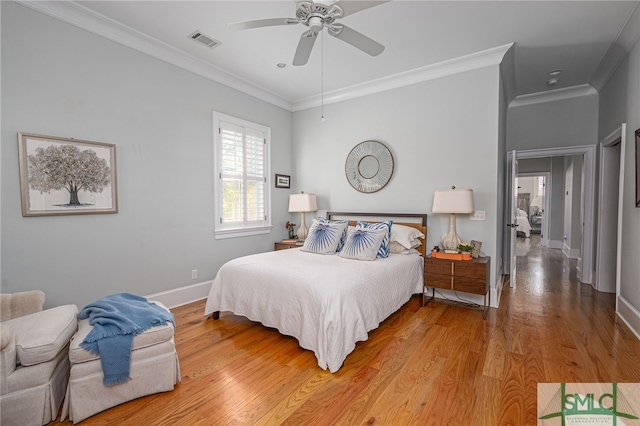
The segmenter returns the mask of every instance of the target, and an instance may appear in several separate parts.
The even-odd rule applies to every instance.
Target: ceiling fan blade
[[[292,65],[296,66],[305,65],[308,61],[310,55],[314,44],[317,37],[317,33],[312,31],[306,31],[301,37],[297,48],[294,57]]]
[[[369,1],[361,1],[347,0],[344,0],[333,3],[338,6],[342,9],[344,14],[343,16],[347,16],[372,7],[373,7],[387,2],[391,0]]]
[[[328,28],[328,33],[333,36],[355,47],[372,56],[376,56],[383,52],[386,47],[361,33],[349,27],[342,24],[335,24]]]
[[[258,20],[229,23],[227,25],[228,28],[234,30],[242,30],[249,29],[272,26],[287,25],[291,25],[299,23],[298,19],[292,18],[272,18],[270,19],[264,19]]]

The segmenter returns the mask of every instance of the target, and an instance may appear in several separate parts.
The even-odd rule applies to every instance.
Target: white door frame
[[[516,225],[517,203],[517,187],[516,183],[518,166],[517,159],[517,152],[514,150],[507,153],[508,184],[507,186],[508,220],[507,227],[509,227],[509,250],[508,265],[509,283],[512,288],[516,286],[516,242],[517,232]]]
[[[596,145],[587,145],[583,146],[578,146],[551,148],[530,150],[516,151],[516,159],[524,159],[579,155],[584,155],[584,185],[583,210],[584,214],[583,221],[583,236],[581,245],[582,273],[580,279],[581,282],[591,284],[593,279],[594,261],[594,234],[595,228],[594,224],[596,184],[595,179],[595,169]]]
[[[604,194],[606,184],[605,180],[610,174],[605,173],[610,162],[606,160],[611,157],[608,153],[610,147],[620,144],[620,152],[618,160],[620,162],[618,170],[618,183],[616,229],[617,242],[616,247],[615,274],[615,291],[617,296],[619,294],[620,278],[621,247],[622,229],[622,209],[624,177],[625,139],[626,124],[624,122],[619,128],[615,130],[600,141],[599,146],[600,170],[598,206],[598,215],[597,238],[598,244],[596,250],[596,279],[594,283],[596,290],[602,291],[602,287],[600,283],[602,260],[604,247],[610,250],[611,244],[604,244],[609,240],[610,236],[606,234],[603,228],[602,221],[605,215]]]

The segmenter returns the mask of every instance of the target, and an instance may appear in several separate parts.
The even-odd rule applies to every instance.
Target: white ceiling
[[[340,21],[384,45],[386,49],[378,57],[372,57],[325,33],[323,39],[317,40],[307,65],[295,67],[291,64],[300,36],[308,27],[301,25],[279,26],[237,31],[228,30],[226,23],[267,18],[295,17],[295,3],[291,0],[235,1],[81,1],[73,3],[75,14],[91,15],[93,25],[103,29],[91,31],[103,34],[126,28],[129,41],[132,34],[147,40],[157,40],[175,54],[185,54],[198,58],[196,65],[210,67],[214,76],[219,72],[227,82],[234,79],[293,105],[318,96],[324,88],[325,96],[362,84],[494,48],[514,43],[512,70],[515,77],[513,95],[521,95],[587,84],[598,87],[637,39],[640,10],[636,1],[391,1],[346,17]],[[196,30],[223,43],[212,50],[187,37]],[[547,86],[549,70],[563,69],[556,86]],[[324,42],[324,68],[320,64]],[[288,64],[285,68],[277,68],[278,63]]]

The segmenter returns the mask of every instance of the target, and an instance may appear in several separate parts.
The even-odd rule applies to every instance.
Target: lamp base
[[[455,214],[451,212],[450,217],[449,231],[442,241],[442,245],[445,251],[454,251],[457,253],[458,249],[458,245],[463,241],[457,234],[456,229],[456,221]]]
[[[305,213],[301,211],[301,224],[297,232],[297,238],[300,240],[305,240],[308,235],[308,230],[305,223]]]

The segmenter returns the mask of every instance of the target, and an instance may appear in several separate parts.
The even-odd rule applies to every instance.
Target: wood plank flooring
[[[491,309],[487,320],[482,320],[482,312],[441,302],[431,303],[422,309],[420,297],[415,297],[370,334],[368,342],[360,342],[337,373],[331,374],[320,369],[312,352],[301,349],[295,339],[241,317],[227,314],[217,321],[202,317],[204,301],[173,309],[177,322],[176,343],[182,369],[182,382],[171,392],[141,398],[98,414],[84,421],[82,425],[360,425],[537,425],[537,383],[545,382],[640,382],[640,342],[614,313],[614,295],[596,293],[591,286],[577,282],[575,261],[565,259],[560,251],[543,249],[529,242],[533,238],[519,241],[518,251],[530,255],[517,257],[517,288],[505,284],[499,309]]]

